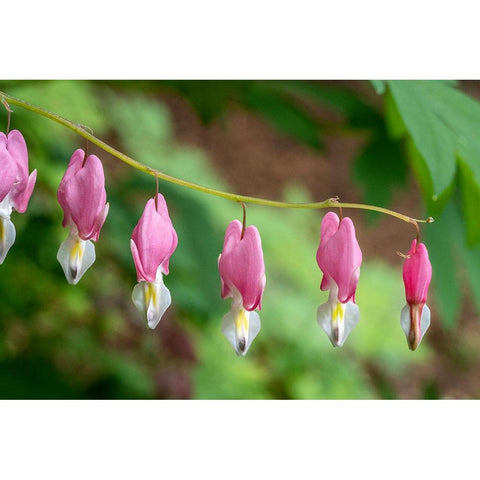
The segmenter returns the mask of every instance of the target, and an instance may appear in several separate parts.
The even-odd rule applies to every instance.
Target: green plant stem
[[[68,128],[113,156],[134,168],[162,180],[194,190],[240,203],[246,203],[281,208],[314,209],[333,208],[337,207],[358,209],[374,211],[386,214],[416,225],[418,230],[418,222],[425,223],[434,222],[431,217],[424,220],[412,218],[408,216],[391,210],[371,205],[339,202],[337,198],[330,198],[322,202],[302,203],[293,203],[270,200],[256,197],[235,194],[214,189],[178,178],[166,174],[141,163],[117,150],[99,139],[89,132],[87,127],[72,122],[56,114],[9,95],[0,91],[1,103],[7,102],[6,109],[8,104],[15,105],[47,118]]]

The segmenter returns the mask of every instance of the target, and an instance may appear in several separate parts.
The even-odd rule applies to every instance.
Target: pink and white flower
[[[243,231],[242,225],[238,220],[234,220],[229,225],[226,232],[223,249],[218,261],[222,289],[221,294],[222,298],[232,298],[231,310],[223,317],[222,326],[222,331],[224,335],[232,345],[238,355],[245,355],[254,339],[260,331],[261,326],[260,317],[254,310],[261,310],[261,302],[266,282],[265,269],[260,234],[255,226],[249,226]]]
[[[59,248],[57,258],[63,269],[67,280],[71,284],[76,284],[95,260],[95,248],[92,241],[98,241],[101,229],[108,213],[109,205],[106,201],[105,178],[102,163],[96,155],[90,155],[85,158],[85,152],[81,149],[77,149],[73,154],[58,189],[57,197],[64,213],[62,225],[70,228],[69,235]]]
[[[426,303],[429,285],[432,277],[432,269],[426,246],[422,243],[417,244],[417,240],[414,238],[406,258],[403,267],[403,278],[407,303],[401,312],[401,326],[405,333],[409,347],[412,351],[417,348],[430,324],[430,311]]]
[[[359,320],[359,309],[355,302],[355,294],[360,274],[360,268],[362,261],[362,253],[355,235],[355,228],[350,218],[346,217],[340,220],[334,212],[329,212],[324,217],[321,224],[320,244],[316,256],[317,262],[323,274],[320,290],[329,290],[329,297],[326,303],[319,306],[317,312],[317,321],[320,327],[325,331],[334,347],[342,346],[351,331]]]
[[[15,240],[16,234],[14,225],[9,218],[13,210],[23,214],[26,210],[36,182],[37,171],[35,170],[29,175],[28,153],[26,143],[20,131],[16,130],[12,130],[6,135],[0,131],[0,248],[0,264],[3,263],[8,252]]]
[[[169,261],[178,244],[178,237],[170,219],[167,206],[163,196],[159,193],[155,199],[148,200],[141,217],[132,234],[131,241],[131,249],[137,273],[138,284],[133,288],[132,299],[136,307],[146,315],[148,325],[152,330],[157,326],[165,312],[171,303],[171,296],[168,288],[164,285],[163,276],[169,274]]]

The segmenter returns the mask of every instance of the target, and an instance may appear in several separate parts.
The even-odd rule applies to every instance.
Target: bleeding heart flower
[[[167,275],[169,271],[169,261],[178,244],[178,237],[170,219],[167,206],[163,196],[158,194],[156,200],[152,199],[148,200],[141,217],[132,234],[131,241],[131,249],[137,273],[138,284],[133,288],[132,299],[137,308],[146,315],[148,326],[154,329],[160,321],[164,313],[171,303],[171,294],[163,282],[163,274]]]
[[[415,238],[412,243],[403,266],[403,278],[407,303],[401,312],[401,326],[405,333],[409,347],[412,351],[417,348],[430,324],[430,311],[426,303],[429,285],[432,277],[432,269],[426,246],[422,242],[417,245],[417,241]]]
[[[355,302],[355,294],[360,274],[360,268],[362,261],[362,253],[355,236],[355,228],[350,218],[346,217],[340,221],[336,213],[330,212],[324,216],[321,225],[321,231],[320,242],[316,257],[319,267],[323,273],[321,285],[321,290],[330,290],[328,301],[319,306],[317,312],[317,321],[320,326],[327,334],[334,347],[342,346],[350,332],[359,320],[359,309]]]
[[[73,154],[66,171],[60,183],[57,194],[58,200],[64,212],[63,227],[70,227],[69,235],[59,248],[57,258],[63,269],[68,282],[72,284],[77,284],[85,272],[95,262],[95,248],[92,241],[98,241],[99,235],[108,213],[109,205],[106,201],[105,180],[102,163],[96,155],[90,155],[85,158],[85,152],[81,149],[77,149]]]
[[[238,355],[245,355],[261,327],[260,317],[254,310],[261,310],[261,301],[266,282],[264,261],[259,232],[255,226],[249,226],[242,232],[242,225],[238,220],[234,220],[229,225],[226,232],[223,249],[218,261],[222,289],[221,294],[222,298],[232,297],[231,311],[223,317],[222,326],[222,332],[232,345]]]
[[[7,134],[0,132],[0,170],[1,174],[0,179],[0,264],[3,262],[9,250],[14,243],[16,234],[14,224],[9,220],[13,209],[22,214],[26,211],[36,181],[37,172],[35,169],[29,176],[28,153],[26,143],[21,133],[17,130],[13,130]]]

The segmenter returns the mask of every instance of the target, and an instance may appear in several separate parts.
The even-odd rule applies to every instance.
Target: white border
[[[333,2],[305,0],[287,1],[254,0],[232,1],[205,0],[201,2],[191,0],[118,2],[114,3],[89,0],[71,4],[52,0],[38,2],[17,0],[8,4],[2,17],[2,76],[7,79],[65,79],[240,79],[287,78],[310,79],[446,78],[469,79],[480,78],[476,1],[458,0],[454,3],[410,0],[400,2],[337,0]]]
[[[474,401],[140,401],[43,401],[19,402],[3,401],[0,405],[1,443],[2,461],[0,467],[2,478],[88,479],[93,478],[223,478],[322,478],[330,474],[338,478],[434,478],[436,472],[451,478],[461,478],[461,473],[473,472],[476,467],[476,443],[467,433],[477,431],[479,403]]]

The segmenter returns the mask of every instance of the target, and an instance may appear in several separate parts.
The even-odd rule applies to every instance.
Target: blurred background
[[[0,81],[0,90],[91,128],[96,136],[143,163],[174,176],[235,193],[296,202],[321,201],[338,195],[343,202],[364,202],[393,209],[416,218],[435,217],[435,223],[422,226],[422,239],[429,249],[434,275],[428,301],[433,321],[418,350],[410,352],[398,318],[405,302],[401,260],[396,251],[407,252],[416,232],[412,226],[392,217],[358,210],[343,211],[354,220],[364,259],[356,298],[362,317],[343,348],[335,350],[316,322],[316,309],[329,295],[319,290],[321,275],[315,260],[321,220],[326,211],[282,210],[251,205],[247,207],[247,222],[257,226],[262,237],[267,279],[261,314],[262,329],[245,358],[238,358],[220,330],[222,316],[230,309],[230,300],[221,300],[217,260],[228,223],[242,214],[240,205],[160,181],[179,240],[165,283],[172,294],[172,304],[155,330],[150,330],[130,299],[137,278],[128,242],[147,200],[155,194],[155,179],[128,166],[90,144],[88,148],[104,162],[109,215],[96,245],[97,260],[77,286],[68,285],[55,256],[68,231],[61,226],[63,213],[56,199],[57,187],[74,149],[85,148],[85,139],[49,120],[14,105],[10,129],[20,129],[29,147],[30,170],[38,169],[37,183],[26,214],[12,213],[18,236],[0,271],[0,398],[158,399],[411,399],[474,398],[480,397],[480,224],[477,214],[480,196],[480,82],[255,81]],[[6,131],[6,110],[0,109],[1,131]]]

